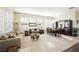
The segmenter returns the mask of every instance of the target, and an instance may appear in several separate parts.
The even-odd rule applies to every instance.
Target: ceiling
[[[70,10],[69,7],[15,7],[13,8],[15,12],[27,13],[36,15],[49,16],[55,17],[63,14],[64,13],[68,12]]]

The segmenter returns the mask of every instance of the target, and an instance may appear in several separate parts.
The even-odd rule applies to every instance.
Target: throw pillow
[[[5,35],[2,35],[1,38],[1,40],[6,40],[6,39]]]

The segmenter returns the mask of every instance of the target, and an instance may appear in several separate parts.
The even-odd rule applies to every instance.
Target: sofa
[[[0,40],[0,52],[8,52],[10,48],[16,47],[16,50],[21,47],[20,44],[20,39],[18,38],[11,38],[13,39],[4,40]],[[11,52],[13,52],[12,50]]]
[[[19,35],[15,36],[17,35],[11,32],[6,34],[5,34],[1,36],[0,37],[0,52],[16,52],[18,49],[19,48],[21,47],[21,39],[17,36]]]

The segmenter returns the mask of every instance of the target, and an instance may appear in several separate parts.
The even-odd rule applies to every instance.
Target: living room
[[[12,7],[14,8],[10,7],[0,7],[0,52],[69,52],[67,51],[72,52],[79,52],[79,39],[78,41],[79,35],[79,8],[77,7]]]

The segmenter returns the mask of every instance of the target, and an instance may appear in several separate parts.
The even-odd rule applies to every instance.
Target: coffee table
[[[39,38],[39,33],[32,33],[31,35],[31,39],[34,40],[38,40]]]

